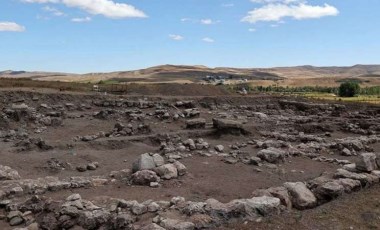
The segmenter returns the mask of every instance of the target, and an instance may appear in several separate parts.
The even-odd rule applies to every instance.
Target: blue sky
[[[55,0],[0,0],[0,69],[57,71],[82,73],[87,72],[101,72],[136,69],[163,64],[177,64],[242,67],[264,67],[306,65],[329,66],[335,65],[380,64],[380,33],[379,0],[206,0]]]

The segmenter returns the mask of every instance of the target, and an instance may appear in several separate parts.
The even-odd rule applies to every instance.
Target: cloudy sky
[[[162,64],[198,64],[210,66],[259,67],[307,65],[329,66],[334,65],[380,64],[380,33],[379,0],[0,0],[0,70],[34,70],[76,72],[80,73],[137,69]]]

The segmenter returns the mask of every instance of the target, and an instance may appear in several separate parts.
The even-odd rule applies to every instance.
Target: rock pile
[[[153,187],[157,187],[161,179],[168,180],[177,178],[186,174],[188,169],[183,164],[178,161],[172,160],[171,163],[165,163],[165,159],[159,154],[147,153],[140,155],[140,157],[132,164],[132,172],[133,172],[131,180],[132,184],[141,185],[147,185]]]

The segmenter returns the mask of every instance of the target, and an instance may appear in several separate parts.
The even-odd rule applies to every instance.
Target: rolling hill
[[[229,68],[225,67],[211,68],[204,66],[166,65],[162,65],[144,69],[128,71],[122,71],[106,73],[73,74],[69,73],[35,72],[15,71],[6,71],[0,72],[0,78],[31,78],[35,80],[77,82],[97,82],[101,80],[112,80],[120,82],[162,83],[163,82],[188,83],[195,83],[200,82],[207,76],[222,76],[226,78],[234,80],[245,79],[249,81],[261,82],[271,84],[274,82],[292,85],[291,82],[295,83],[305,81],[315,85],[324,81],[328,84],[347,78],[358,78],[362,79],[364,83],[380,84],[380,65],[357,65],[349,67],[324,67],[306,66],[286,67],[264,68]]]

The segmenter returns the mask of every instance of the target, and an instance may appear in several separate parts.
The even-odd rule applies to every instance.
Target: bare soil
[[[173,95],[183,90],[182,96],[164,97],[98,95],[89,94],[44,92],[16,91],[0,91],[0,104],[3,109],[10,108],[14,104],[24,103],[44,116],[48,113],[39,109],[43,103],[50,107],[49,112],[58,111],[54,106],[62,105],[66,114],[62,125],[55,127],[48,126],[40,134],[34,131],[44,126],[35,121],[30,121],[25,118],[20,121],[9,119],[1,128],[1,132],[7,132],[13,129],[24,129],[29,133],[28,138],[41,138],[53,149],[45,150],[37,148],[21,151],[17,143],[23,140],[15,138],[6,142],[4,137],[0,143],[0,164],[8,166],[18,171],[22,179],[33,179],[54,176],[65,179],[75,176],[107,176],[112,172],[131,168],[132,164],[140,154],[160,151],[160,143],[157,139],[165,134],[179,136],[183,140],[201,138],[211,146],[202,152],[207,153],[217,145],[223,145],[227,154],[234,150],[231,145],[276,139],[263,134],[268,132],[297,133],[308,130],[308,134],[322,137],[329,141],[350,137],[369,136],[344,130],[344,123],[355,123],[353,114],[363,114],[363,119],[379,125],[379,107],[367,105],[346,105],[346,109],[337,117],[326,111],[304,111],[293,108],[281,108],[278,101],[284,98],[265,96],[240,97],[236,96],[219,96],[224,92],[210,91],[210,97],[197,97],[198,93],[197,89],[184,88],[160,88],[158,92],[154,89],[146,94],[160,94],[160,90],[174,90]],[[158,200],[169,200],[175,196],[181,196],[192,201],[202,201],[212,198],[225,202],[241,198],[250,198],[254,190],[281,185],[285,182],[309,181],[323,174],[332,174],[341,166],[333,163],[316,161],[307,156],[295,156],[287,157],[284,162],[275,165],[265,163],[261,166],[243,163],[229,164],[224,162],[225,157],[214,154],[205,156],[194,151],[190,157],[179,159],[187,168],[188,173],[184,176],[175,179],[163,181],[161,187],[137,186],[118,181],[103,186],[47,192],[43,195],[60,201],[73,193],[79,193],[85,199],[95,201],[105,198],[119,198],[141,202],[149,199]],[[264,218],[260,223],[233,223],[223,228],[228,229],[350,229],[380,229],[380,190],[377,186],[360,192],[343,196],[336,200],[312,210],[286,212],[279,216]],[[193,130],[186,129],[186,122],[189,118],[172,119],[173,114],[186,110],[172,105],[179,100],[193,100],[200,113],[200,117],[206,119],[207,125],[205,129]],[[112,131],[116,123],[129,124],[136,126],[143,123],[150,126],[151,133],[114,137],[103,137],[87,142],[81,141],[77,137]],[[247,121],[244,125],[249,134],[243,135],[233,135],[216,132],[211,126],[213,117],[227,116],[231,119]],[[95,105],[96,101],[113,101],[153,102],[154,106],[149,108],[140,108],[136,106],[103,106]],[[239,148],[245,158],[255,156],[261,149],[252,143]],[[320,151],[319,156],[356,161],[356,156],[342,156],[336,151]],[[97,161],[100,167],[93,171],[78,172],[75,167]],[[93,117],[98,111],[111,109],[114,113],[104,120]],[[57,170],[50,167],[48,162],[53,159],[63,163],[68,167]],[[310,123],[329,127],[330,136],[325,136],[326,131],[307,128]],[[170,113],[170,118],[164,119],[154,114],[161,107]],[[263,120],[250,115],[252,111],[266,113],[271,118]],[[145,116],[141,120],[131,117],[128,113],[134,109]],[[380,148],[379,143],[368,145],[377,152]],[[8,224],[0,222],[1,229],[8,229]],[[74,104],[74,109],[68,109],[66,103]],[[290,144],[295,146],[302,143],[296,140]],[[89,105],[86,109],[79,109],[81,104]],[[365,111],[378,111],[371,115]],[[312,119],[303,123],[302,119]],[[299,100],[291,97],[286,100]]]

